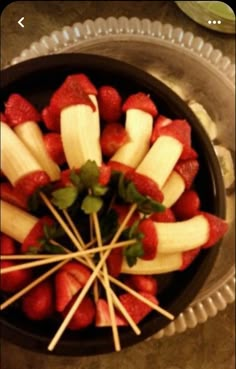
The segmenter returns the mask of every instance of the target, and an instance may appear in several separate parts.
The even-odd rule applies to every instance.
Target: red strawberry
[[[90,99],[78,82],[73,79],[69,77],[67,77],[63,84],[55,91],[50,101],[50,104],[54,111],[58,113],[66,107],[74,105],[82,104],[90,106],[93,110],[94,112],[96,109],[94,105]]]
[[[125,112],[129,109],[138,109],[150,114],[150,116],[151,114],[154,118],[158,113],[157,109],[154,103],[150,98],[149,95],[147,95],[141,92],[139,92],[139,93],[131,95],[130,95],[124,103],[122,107],[122,111]]]
[[[200,247],[192,250],[187,251],[182,253],[182,265],[180,269],[178,270],[184,270],[192,263],[199,253],[201,249]]]
[[[63,165],[66,161],[66,159],[63,148],[61,137],[61,135],[57,133],[48,133],[43,136],[44,142],[48,153],[52,159],[53,160],[59,165]]]
[[[75,74],[67,77],[67,80],[71,80],[75,81],[80,84],[80,85],[83,89],[86,94],[97,95],[97,93],[98,93],[96,88],[92,83],[88,77],[84,74]]]
[[[126,173],[126,178],[127,178],[133,182],[136,188],[142,195],[151,197],[153,199],[159,202],[163,202],[163,195],[157,184],[150,178],[144,175],[138,173],[134,171]]]
[[[25,314],[29,319],[34,320],[41,320],[49,318],[53,314],[54,310],[54,306],[53,291],[51,283],[48,281],[43,281],[35,287],[28,292],[22,299],[22,309]]]
[[[8,255],[15,254],[16,252],[15,241],[10,237],[2,233],[0,233],[0,254],[3,255]]]
[[[175,222],[176,220],[175,216],[172,210],[168,208],[167,207],[164,211],[160,212],[153,213],[149,218],[156,222]]]
[[[23,123],[27,121],[33,121],[37,122],[41,119],[40,115],[31,103],[19,94],[11,94],[7,101],[5,105],[5,114],[8,122],[11,127],[13,127],[19,124]]]
[[[121,97],[119,93],[114,87],[110,86],[103,86],[98,89],[98,98],[97,96],[98,102],[99,110],[101,118],[105,120],[107,122],[114,122],[118,121],[122,113],[121,107],[122,101]]]
[[[181,196],[173,206],[172,209],[175,215],[178,220],[184,220],[189,219],[196,215],[198,213],[200,206],[200,199],[196,191],[192,190],[186,190]]]
[[[125,218],[128,213],[130,209],[130,206],[125,204],[120,205],[118,204],[114,204],[112,207],[116,212],[118,216],[118,223],[121,224]],[[127,227],[131,227],[134,222],[138,220],[140,220],[140,216],[138,212],[134,212],[130,219],[129,220],[127,224]]]
[[[61,170],[60,180],[58,182],[58,187],[62,187],[71,186],[72,184],[70,177],[71,173],[71,169],[66,169],[62,171]]]
[[[37,189],[46,185],[50,183],[50,178],[46,172],[42,170],[38,170],[21,177],[23,178],[18,179],[15,185],[16,192],[18,192],[22,193],[27,196],[31,196]]]
[[[172,123],[172,121],[171,119],[166,117],[162,115],[159,115],[156,120],[154,124],[154,125],[151,138],[151,144],[153,144],[157,139],[160,135],[161,129],[163,127],[165,127]]]
[[[152,310],[149,306],[132,295],[128,293],[127,293],[120,295],[119,298],[121,302],[135,322],[136,324],[138,323],[148,315]],[[156,298],[152,295],[145,292],[140,292],[141,295],[146,298],[152,302],[156,304],[158,304],[158,302]]]
[[[102,164],[99,169],[99,176],[98,181],[100,185],[104,185],[105,186],[109,183],[111,176],[111,169],[108,165],[104,164]]]
[[[8,123],[7,120],[6,116],[4,115],[6,114],[0,113],[0,121],[6,123]]]
[[[117,150],[127,142],[129,138],[127,133],[125,129],[121,124],[117,123],[111,123],[106,125],[101,135],[100,142],[102,153],[104,155],[109,157],[113,155]]]
[[[21,192],[17,191],[15,187],[13,187],[10,183],[4,182],[2,183],[0,183],[0,195],[1,199],[9,203],[24,209],[27,209],[27,199],[25,195]]]
[[[79,262],[77,261],[73,261],[66,263],[60,270],[60,271],[64,271],[70,274],[75,278],[76,278],[81,285],[84,286],[87,282],[91,274],[91,271],[86,267]]]
[[[40,238],[42,238],[44,234],[43,228],[46,225],[50,226],[54,224],[54,222],[50,217],[46,216],[45,216],[40,219],[39,220],[31,230],[23,242],[21,246],[21,252],[26,253],[29,249],[31,247],[35,247],[39,249],[43,246],[41,244],[40,242]]]
[[[56,111],[50,106],[48,106],[44,108],[42,112],[42,118],[44,123],[48,130],[55,132],[60,133],[60,112]]]
[[[56,274],[55,278],[55,282],[56,304],[56,309],[58,312],[62,312],[71,300],[78,292],[82,287],[82,286],[76,278],[71,274],[67,272],[63,271],[60,271]]]
[[[184,180],[186,188],[187,189],[189,189],[191,186],[197,174],[199,169],[199,165],[198,161],[194,159],[189,159],[191,160],[183,160],[185,161],[180,160],[176,165],[174,169],[179,174],[181,175]]]
[[[134,170],[133,168],[127,165],[114,161],[110,161],[106,164],[114,171],[120,172],[125,174],[129,172],[133,172]]]
[[[106,327],[111,326],[111,321],[108,304],[106,300],[102,299],[99,299],[96,304],[96,311],[95,326],[98,327]],[[117,326],[126,326],[127,324],[126,320],[117,312],[116,314],[115,312],[115,321]]]
[[[32,276],[32,271],[29,269],[22,269],[16,271],[3,274],[1,274],[0,279],[0,290],[6,292],[16,292],[21,289],[23,288],[31,282]],[[17,265],[17,263],[12,261],[4,260],[0,260],[0,269]]]
[[[158,240],[158,236],[153,222],[151,219],[144,219],[144,220],[140,222],[139,227],[138,227],[140,232],[142,232],[144,236],[142,240],[143,247],[144,251],[144,256],[143,254],[142,259],[149,260],[151,260],[155,258],[157,251]]]
[[[133,289],[139,292],[145,292],[150,294],[154,296],[157,294],[158,290],[158,286],[157,281],[153,276],[149,275],[139,275],[135,274],[137,275],[128,275],[124,282],[126,284]]]
[[[228,225],[225,220],[211,214],[204,212],[200,212],[207,220],[209,224],[209,236],[208,241],[201,247],[204,248],[208,248],[216,244],[224,235],[228,230]]]
[[[188,146],[184,146],[184,148],[181,154],[180,159],[183,160],[196,159],[198,158],[198,154],[192,147]]]
[[[107,259],[107,266],[109,274],[114,277],[118,277],[120,275],[123,257],[123,252],[122,248],[114,248],[110,253]]]
[[[95,313],[96,313],[94,304],[90,297],[86,296],[85,296],[75,313],[70,321],[67,327],[71,330],[77,330],[85,328],[93,323],[95,317]],[[74,298],[71,302],[63,312],[63,317],[65,317],[69,311],[74,302]]]

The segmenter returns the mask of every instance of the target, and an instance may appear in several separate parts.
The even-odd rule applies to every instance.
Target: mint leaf
[[[26,254],[37,254],[41,251],[39,247],[34,246],[30,246],[27,251]]]
[[[118,228],[118,216],[115,210],[114,209],[110,209],[108,212],[99,219],[100,226],[103,243],[109,242],[113,237],[115,234]]]
[[[143,256],[144,252],[142,243],[139,241],[132,245],[125,248],[124,247],[123,253],[126,259],[128,265],[131,267],[136,264],[137,260],[137,258]]]
[[[98,196],[102,196],[108,191],[108,187],[103,186],[99,184],[97,184],[92,187],[92,191],[93,195]]]
[[[52,203],[62,210],[62,209],[66,209],[72,205],[75,201],[78,195],[78,190],[76,187],[68,186],[69,187],[62,188],[53,192],[52,193]]]
[[[51,254],[65,254],[66,252],[62,247],[55,245],[53,245],[49,243],[48,243],[44,245],[43,251],[44,251]]]
[[[84,185],[81,179],[79,174],[77,174],[75,170],[72,170],[71,174],[70,175],[70,179],[71,181],[77,189],[79,193],[84,190]]]
[[[144,201],[144,196],[141,195],[137,190],[133,182],[129,182],[127,187],[126,190],[126,194],[127,202],[134,203],[139,203],[143,201]]]
[[[80,169],[79,174],[81,180],[83,184],[86,188],[91,188],[95,185],[97,184],[99,176],[99,169],[95,161],[88,160]]]
[[[47,240],[59,238],[65,235],[65,232],[60,226],[56,225],[52,225],[50,226],[45,224],[43,227],[43,230],[46,241]],[[44,241],[44,238],[40,240],[43,241]]]
[[[150,198],[144,198],[146,199],[142,202],[138,204],[138,210],[145,214],[150,214],[154,212],[161,212],[165,210],[165,206],[158,202]]]
[[[86,214],[90,214],[96,212],[98,212],[101,208],[103,204],[103,202],[101,198],[91,195],[87,195],[84,199],[82,203],[81,208],[85,213]]]

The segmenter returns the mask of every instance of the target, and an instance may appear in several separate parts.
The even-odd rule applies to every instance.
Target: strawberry
[[[133,319],[135,322],[137,324],[147,316],[152,310],[153,309],[132,295],[128,293],[125,293],[121,295],[120,294],[119,298],[121,302],[127,311]],[[146,298],[152,302],[156,304],[158,304],[158,302],[156,298],[152,295],[148,293],[144,292],[140,292],[140,296],[141,295]]]
[[[143,219],[145,220],[141,221],[138,228],[140,232],[142,232],[144,236],[142,240],[143,247],[144,251],[144,256],[143,254],[142,259],[147,260],[151,260],[155,258],[157,252],[158,238],[157,231],[156,233],[155,227],[152,220],[150,219]]]
[[[17,206],[24,209],[27,209],[27,199],[25,195],[21,192],[20,192],[8,182],[2,182],[4,183],[0,183],[0,195],[1,199],[9,203]]]
[[[125,129],[121,124],[117,123],[111,123],[106,125],[101,135],[100,142],[102,153],[104,155],[110,157],[123,145],[129,140],[128,134],[127,133]]]
[[[80,263],[75,261],[71,261],[62,266],[57,274],[56,273],[55,279],[56,301],[56,311],[62,312],[68,304],[72,299],[74,295],[76,295],[81,288],[85,285],[91,274],[90,270]]]
[[[180,159],[182,160],[197,159],[198,157],[198,153],[191,147],[186,145],[183,150],[181,154]]]
[[[154,200],[161,202],[163,201],[163,195],[156,182],[155,182],[150,178],[144,175],[138,173],[134,171],[130,172],[129,172],[125,175],[127,179],[131,180],[134,184],[136,188],[142,195],[151,197]]]
[[[9,123],[7,121],[7,117],[4,115],[6,114],[0,113],[0,121],[5,123]]]
[[[45,125],[48,130],[51,131],[55,132],[60,133],[60,112],[59,112],[51,107],[52,106],[48,106],[44,108],[42,112],[42,118]]]
[[[90,106],[93,110],[94,112],[96,109],[94,105],[90,99],[78,82],[68,76],[61,86],[56,90],[51,98],[50,103],[50,104],[52,108],[55,113],[58,113],[65,108],[69,106],[81,104]]]
[[[157,109],[154,103],[150,98],[149,95],[147,95],[141,92],[139,92],[139,93],[131,95],[127,98],[122,107],[122,111],[125,112],[129,109],[138,109],[150,114],[150,116],[151,114],[154,118],[158,113]]]
[[[30,196],[38,189],[50,183],[50,178],[46,172],[42,170],[38,170],[24,176],[17,180],[15,184],[16,193],[17,192],[23,193],[26,196]]]
[[[99,184],[105,186],[109,183],[111,176],[111,168],[107,165],[103,163],[100,167],[99,170],[99,176],[98,180]]]
[[[57,133],[48,133],[43,136],[45,146],[48,153],[52,159],[54,161],[59,165],[63,165],[66,161],[66,159],[63,148],[61,137],[61,135]]]
[[[65,271],[60,271],[56,274],[55,279],[55,283],[56,305],[56,311],[61,312],[62,312],[71,300],[78,292],[82,287],[81,283],[71,274]]]
[[[164,211],[160,212],[153,213],[150,217],[150,219],[156,222],[163,222],[161,223],[168,222],[175,222],[176,220],[174,212],[171,209],[167,208]]]
[[[134,170],[133,168],[127,165],[114,161],[110,161],[106,164],[114,171],[120,172],[125,174],[129,172],[133,172]]]
[[[159,115],[156,120],[154,124],[152,133],[151,138],[151,144],[153,144],[157,139],[160,135],[161,129],[163,127],[169,126],[168,125],[173,122],[172,121],[171,119],[166,117],[162,115]]]
[[[130,209],[130,206],[125,204],[119,205],[121,204],[114,204],[112,207],[113,210],[115,210],[118,216],[118,223],[121,224],[125,218],[128,213]],[[130,219],[129,220],[127,224],[127,227],[131,227],[134,222],[138,220],[140,220],[140,216],[138,212],[134,212]]]
[[[8,99],[5,105],[5,114],[8,122],[11,127],[13,127],[19,124],[23,123],[27,121],[33,121],[37,122],[40,121],[41,117],[40,115],[31,103],[19,94],[11,94]]]
[[[8,255],[15,254],[16,252],[15,241],[10,237],[2,233],[0,233],[0,255]]]
[[[50,226],[54,224],[54,222],[50,217],[46,216],[45,216],[40,219],[39,220],[31,230],[23,242],[21,246],[21,251],[22,253],[26,253],[28,252],[30,247],[38,248],[39,249],[39,251],[42,246],[40,242],[40,240],[44,235],[44,227],[45,225]]]
[[[158,290],[158,286],[157,281],[153,276],[149,275],[141,275],[135,274],[137,275],[131,275],[127,276],[124,282],[126,284],[133,289],[139,292],[145,292],[150,294],[154,296],[157,294]]]
[[[23,269],[3,274],[1,274],[0,279],[0,290],[6,292],[16,292],[23,288],[31,282],[32,277],[32,273],[31,269]],[[17,265],[17,263],[9,260],[0,260],[0,269]]]
[[[199,253],[201,249],[200,247],[192,250],[187,251],[182,253],[182,265],[180,269],[178,270],[185,270],[195,259]]]
[[[198,213],[200,206],[200,200],[198,194],[193,190],[186,190],[180,197],[172,207],[172,209],[175,215],[178,220],[184,220],[189,219],[196,215]]]
[[[67,77],[67,80],[74,81],[76,81],[82,88],[86,94],[97,95],[97,93],[98,93],[96,88],[92,83],[88,77],[84,74],[75,74]]]
[[[199,214],[202,214],[207,220],[209,224],[209,236],[208,241],[201,247],[204,248],[208,248],[216,244],[224,235],[227,232],[228,228],[228,224],[222,219],[218,217],[208,213],[204,212],[199,212]]]
[[[114,277],[118,277],[120,275],[123,257],[123,252],[122,248],[114,248],[110,253],[107,259],[107,266],[109,274]]]
[[[106,300],[102,299],[99,299],[96,304],[96,309],[95,326],[98,327],[106,327],[111,326],[111,321],[108,304]],[[117,312],[115,314],[115,321],[117,326],[126,326],[127,324],[126,320]]]
[[[97,96],[100,115],[101,118],[107,122],[114,122],[118,121],[122,113],[121,107],[122,101],[121,97],[119,93],[114,87],[110,86],[103,86],[98,89],[98,98]]]
[[[22,299],[22,309],[25,314],[29,319],[34,320],[41,320],[46,319],[51,317],[54,311],[54,306],[53,291],[51,283],[48,281],[43,281],[28,292]]]
[[[73,330],[77,330],[85,328],[93,323],[95,316],[96,311],[95,308],[94,304],[90,297],[86,296],[85,296],[78,308],[74,314],[68,325],[68,329]],[[62,314],[64,318],[65,317],[74,303],[74,299],[72,299],[72,300]]]
[[[186,189],[189,189],[191,186],[198,172],[199,168],[199,164],[197,160],[195,159],[191,159],[189,160],[182,160],[178,161],[174,169],[179,174],[180,174],[184,180]]]

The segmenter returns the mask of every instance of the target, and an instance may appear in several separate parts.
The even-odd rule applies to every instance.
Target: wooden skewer
[[[54,336],[48,347],[48,350],[51,351],[53,350],[64,331],[72,318],[75,312],[79,306],[98,274],[104,263],[109,255],[110,251],[111,250],[107,250],[103,255],[98,263],[95,268],[87,282],[81,291],[79,295],[72,306],[58,330]],[[112,241],[111,244],[114,245],[114,244],[118,239],[137,206],[136,204],[135,204],[131,206],[131,207],[125,218],[114,236]]]
[[[29,284],[24,288],[12,296],[3,303],[0,306],[0,310],[3,310],[14,302],[25,294],[29,291],[34,287],[47,278],[52,274],[62,267],[62,266],[68,262],[68,260],[64,260],[45,273]]]
[[[115,347],[115,351],[120,351],[121,347],[120,344],[120,340],[117,326],[115,317],[115,313],[112,299],[110,283],[109,283],[107,266],[104,262],[103,268],[103,272],[105,289],[108,305],[111,321],[114,345]],[[98,246],[102,248],[102,241],[99,223],[97,215],[97,213],[93,213],[92,215],[94,224],[95,231],[98,242]],[[103,255],[102,251],[101,253],[100,252],[101,256]]]
[[[78,230],[72,220],[70,216],[67,211],[68,210],[63,210],[63,213],[71,228],[78,240],[81,246],[82,244],[83,248],[86,246]]]
[[[4,268],[0,269],[0,274],[3,274],[15,271],[17,270],[26,269],[39,266],[44,265],[71,258],[71,259],[78,256],[82,256],[91,254],[105,250],[109,251],[111,249],[119,247],[126,247],[136,242],[136,240],[132,239],[134,240],[124,241],[120,242],[116,244],[99,247],[93,248],[91,249],[74,252],[72,252],[68,254],[60,254],[56,255],[48,254],[48,256],[46,259],[33,261]],[[11,255],[8,256],[11,257]],[[12,257],[14,257],[13,254]]]

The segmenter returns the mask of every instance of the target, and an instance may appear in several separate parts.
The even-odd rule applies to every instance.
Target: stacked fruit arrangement
[[[44,320],[56,315],[61,325],[47,348],[53,350],[65,329],[76,330],[85,328],[92,324],[98,327],[111,326],[116,350],[120,350],[120,341],[117,327],[130,325],[136,334],[141,333],[137,324],[154,310],[170,319],[175,317],[159,306],[157,274],[186,269],[202,249],[213,246],[228,230],[225,221],[211,214],[201,211],[200,199],[193,186],[199,168],[198,155],[191,145],[191,127],[184,119],[172,120],[159,114],[156,106],[148,95],[138,92],[123,101],[118,91],[112,86],[102,86],[97,89],[85,74],[69,75],[52,96],[49,104],[40,115],[30,102],[18,94],[10,95],[5,105],[5,112],[1,116],[1,172],[1,288],[4,298],[0,306],[1,311],[19,299],[22,311],[31,320]]]

